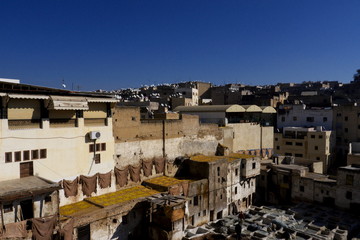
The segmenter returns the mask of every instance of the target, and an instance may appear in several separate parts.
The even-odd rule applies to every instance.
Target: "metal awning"
[[[48,107],[49,110],[89,110],[88,103],[85,97],[81,97],[63,96],[50,96]]]
[[[40,99],[44,100],[49,99],[49,96],[43,95],[21,94],[7,94],[8,97],[14,99]]]
[[[98,98],[88,97],[86,98],[89,103],[114,103],[118,102],[118,100],[114,98]]]

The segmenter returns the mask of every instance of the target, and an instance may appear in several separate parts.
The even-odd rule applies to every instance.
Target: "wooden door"
[[[24,163],[20,163],[20,178],[28,177],[29,176],[33,176],[33,162],[26,162]]]

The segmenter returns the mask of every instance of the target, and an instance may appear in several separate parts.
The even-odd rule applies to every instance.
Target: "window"
[[[284,144],[288,145],[292,145],[292,142],[287,142]]]
[[[344,184],[349,185],[353,185],[354,180],[354,176],[352,175],[346,175],[346,183]]]
[[[295,115],[293,118],[293,121],[297,121],[297,117]]]
[[[283,182],[285,183],[289,183],[289,177],[287,175],[283,175]]]
[[[131,119],[132,121],[136,121],[136,117],[132,116]]]
[[[340,117],[343,115],[341,113],[336,113],[338,114],[335,116]]]
[[[252,163],[252,169],[255,169],[256,167],[256,162]]]
[[[12,162],[12,152],[6,152],[5,155],[5,163],[9,163]]]
[[[283,155],[288,156],[292,156],[292,153],[286,153]]]
[[[13,210],[13,205],[11,204],[5,204],[7,205],[3,205],[4,214],[5,213],[12,212]]]
[[[345,195],[346,199],[351,200],[352,200],[352,192],[348,191],[346,193],[346,197]]]
[[[303,154],[295,154],[295,157],[303,157]]]
[[[236,168],[235,171],[235,176],[238,176],[238,168]]]
[[[278,138],[275,138],[275,141],[278,141]],[[360,126],[360,125],[359,124],[359,126]]]
[[[220,167],[217,167],[217,175],[220,176]]]
[[[314,122],[314,117],[307,117],[306,120],[308,122]]]
[[[321,139],[324,137],[321,135],[318,136],[320,140]]]
[[[280,146],[276,146],[276,149],[279,150],[280,150]]]
[[[296,142],[295,145],[298,146],[303,146],[303,143],[301,142]]]
[[[323,122],[327,122],[327,117],[323,117]]]
[[[47,158],[47,149],[40,149],[40,158],[43,159]]]
[[[344,132],[347,133],[348,133],[348,128],[344,128]]]
[[[101,151],[106,151],[106,143],[101,143]]]
[[[39,150],[32,150],[31,153],[31,157],[34,161],[34,159],[39,159]]]
[[[235,187],[235,194],[237,194],[237,187]]]
[[[21,160],[21,151],[18,151],[14,153],[15,162],[20,162]]]
[[[344,118],[345,121],[348,121],[348,117],[346,115]]]
[[[304,192],[304,186],[300,185],[300,192]]]
[[[97,143],[96,146],[95,151],[101,151],[101,147],[100,143]]]
[[[23,151],[23,160],[25,161],[30,160],[30,151],[26,150],[28,151]]]
[[[285,121],[285,117],[282,117],[281,120],[283,123]]]
[[[320,160],[320,157],[316,157],[316,160]]]
[[[314,149],[317,150],[318,150],[318,146],[315,146]]]
[[[47,203],[48,203],[52,201],[52,200],[51,196],[46,196],[44,200],[46,204]]]
[[[100,154],[95,154],[94,159],[95,164],[100,164],[101,163],[101,159]]]
[[[245,164],[243,162],[241,165],[241,168],[245,168]]]
[[[89,152],[94,152],[94,144],[90,144],[89,147]]]
[[[193,200],[194,202],[194,206],[198,206],[198,196],[195,196]]]
[[[311,135],[311,138],[315,138],[315,135]]]

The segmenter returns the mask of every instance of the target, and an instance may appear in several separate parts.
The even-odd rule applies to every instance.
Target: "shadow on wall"
[[[116,229],[110,239],[132,240],[139,239],[147,239],[148,233],[148,226],[146,216],[146,209],[148,209],[146,202],[140,202],[135,205],[129,212],[121,216],[117,216],[112,220],[114,224],[116,221],[120,222]]]

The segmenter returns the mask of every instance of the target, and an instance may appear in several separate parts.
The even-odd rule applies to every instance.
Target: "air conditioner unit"
[[[96,140],[100,138],[101,137],[101,133],[97,131],[92,131],[90,132],[89,133],[89,138],[92,140]]]

